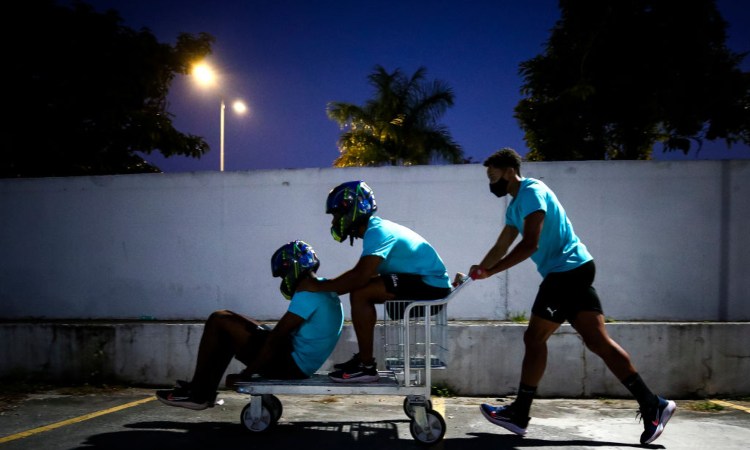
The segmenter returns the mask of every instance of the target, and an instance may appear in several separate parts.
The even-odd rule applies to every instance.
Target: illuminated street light
[[[211,67],[204,63],[200,63],[195,65],[192,72],[196,79],[201,85],[210,87],[215,85],[217,77],[214,71]]]
[[[202,63],[194,66],[192,73],[196,78],[197,82],[201,85],[207,87],[214,87],[217,83],[217,76],[214,70],[206,64]],[[220,101],[220,171],[224,172],[224,145],[225,111],[225,100],[223,96],[221,96]],[[234,111],[238,114],[243,114],[247,111],[247,107],[241,100],[235,100],[232,105]]]
[[[243,114],[247,111],[247,107],[242,101],[238,100],[236,100],[233,104],[233,108],[235,112],[239,114]]]
[[[222,96],[220,107],[220,171],[223,172],[224,170],[224,157],[225,153],[224,148],[224,125],[225,121],[224,117],[225,105],[225,101]],[[246,105],[241,101],[235,100],[232,105],[235,112],[239,114],[243,114],[247,109]]]

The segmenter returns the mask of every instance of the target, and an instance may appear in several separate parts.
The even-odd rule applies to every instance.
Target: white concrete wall
[[[0,323],[0,376],[61,382],[124,383],[170,386],[177,379],[192,379],[203,323],[110,323]],[[690,398],[720,395],[747,396],[750,391],[750,349],[747,345],[750,328],[749,323],[667,323],[649,322],[645,323],[617,323],[608,325],[609,334],[629,352],[641,375],[655,393],[672,398]],[[524,326],[505,322],[453,322],[448,328],[448,370],[432,370],[433,380],[463,395],[505,395],[515,393],[520,376]],[[590,397],[603,396],[626,397],[631,396],[599,358],[585,348],[579,335],[568,325],[564,325],[548,342],[549,354],[546,373],[539,387],[539,396]],[[351,326],[346,326],[334,352],[320,370],[331,371],[333,363],[347,360],[356,349],[356,338]],[[237,373],[245,367],[234,359],[225,373]],[[383,363],[382,346],[376,345],[376,358]],[[383,328],[377,326],[378,343]]]
[[[304,239],[314,246],[323,262],[319,275],[333,277],[355,265],[362,242],[338,244],[329,235],[330,217],[323,212],[327,191],[344,180],[365,179],[375,191],[380,215],[413,228],[435,245],[451,273],[464,270],[482,258],[501,228],[507,199],[499,201],[488,192],[483,166],[477,165],[294,170],[9,180],[0,180],[0,319],[136,319],[140,318],[204,320],[215,309],[231,309],[265,320],[279,318],[287,306],[278,291],[279,280],[270,276],[270,256],[276,248],[292,239]],[[750,164],[744,161],[634,162],[569,162],[524,164],[523,175],[542,179],[558,194],[578,233],[596,259],[598,270],[596,286],[602,298],[606,315],[619,320],[667,320],[671,321],[750,320],[750,246],[747,229],[750,218]],[[471,320],[504,320],[514,313],[529,312],[540,278],[529,260],[505,273],[471,287],[470,293],[452,303],[450,318]]]

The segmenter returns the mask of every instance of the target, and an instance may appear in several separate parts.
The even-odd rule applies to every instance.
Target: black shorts
[[[541,284],[532,309],[532,313],[544,319],[559,323],[573,320],[579,311],[595,311],[603,314],[601,303],[596,291],[592,285],[595,277],[595,265],[593,259],[575,269],[564,272],[554,272],[547,275]]]
[[[308,378],[308,375],[301,371],[292,357],[293,348],[291,336],[279,347],[274,351],[269,361],[259,371],[262,377],[272,379],[303,379]],[[263,346],[270,335],[270,330],[264,329],[256,329],[252,334],[247,344],[249,351],[244,353],[249,358],[254,358]],[[242,361],[244,363],[248,365],[249,361]]]
[[[398,273],[381,275],[386,291],[394,295],[396,300],[439,300],[444,298],[450,294],[451,288],[442,288],[433,286],[425,283],[420,275]],[[386,312],[391,319],[398,320],[402,319],[404,311],[409,302],[394,302],[392,303],[386,303]],[[424,317],[424,307],[414,307],[410,313],[410,317]],[[442,310],[444,304],[431,308],[431,316]]]

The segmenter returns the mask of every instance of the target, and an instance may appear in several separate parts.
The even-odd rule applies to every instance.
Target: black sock
[[[513,402],[514,408],[518,414],[524,417],[529,416],[530,408],[537,388],[520,383],[516,400]]]
[[[658,399],[656,395],[652,393],[641,378],[639,374],[635,373],[622,380],[622,384],[633,394],[642,410],[654,407],[658,404]]]

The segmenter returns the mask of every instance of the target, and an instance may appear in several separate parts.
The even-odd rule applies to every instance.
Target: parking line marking
[[[739,405],[733,403],[720,400],[711,399],[710,402],[719,405],[743,411],[747,413],[750,413],[750,408]]]
[[[23,438],[62,427],[94,418],[107,414],[119,411],[155,400],[157,397],[152,396],[147,398],[135,401],[111,408],[99,411],[40,427],[3,437],[0,437],[0,444]]]
[[[437,412],[440,413],[441,416],[445,417],[445,403],[443,398],[437,397],[439,398],[434,398],[432,401],[432,409]]]

